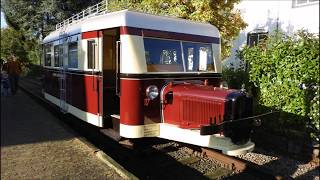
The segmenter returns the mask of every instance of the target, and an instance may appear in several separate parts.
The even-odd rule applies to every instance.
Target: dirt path
[[[91,179],[122,179],[113,169],[108,167],[98,160],[91,149],[79,140],[77,139],[76,134],[61,125],[58,119],[31,99],[31,98],[20,90],[15,96],[5,97],[1,97],[1,179]]]

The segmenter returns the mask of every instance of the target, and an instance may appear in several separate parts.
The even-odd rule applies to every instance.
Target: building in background
[[[260,39],[265,37],[270,33],[277,29],[282,31],[288,35],[291,35],[298,30],[305,29],[309,32],[315,33],[319,34],[319,0],[261,0],[257,1],[251,0],[242,0],[235,8],[241,11],[242,17],[248,25],[245,29],[241,31],[239,37],[235,40],[233,44],[232,55],[224,60],[223,64],[227,67],[231,67],[232,66],[236,68],[240,67],[241,61],[236,57],[237,51],[241,49],[244,45],[252,45],[256,43]]]

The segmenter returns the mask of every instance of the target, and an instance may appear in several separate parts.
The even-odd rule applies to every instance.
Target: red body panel
[[[121,116],[120,122],[121,124],[132,125],[143,125],[144,123],[143,110],[143,95],[144,95],[142,87],[142,82],[138,80],[124,80],[122,79],[120,83],[121,83],[120,88],[121,86],[120,107],[120,118]]]
[[[133,125],[137,125],[157,123],[161,123],[161,116],[160,95],[153,100],[148,100],[146,94],[146,90],[148,86],[152,85],[156,85],[159,90],[159,94],[162,89],[169,82],[179,78],[173,77],[169,79],[168,78],[136,77],[134,78],[129,78],[121,79],[121,85],[120,108],[120,121],[122,124]],[[210,84],[215,85],[219,84],[221,78],[213,77],[209,80]],[[194,77],[185,77],[183,81],[194,80]],[[200,79],[204,80],[209,78],[207,77],[198,77],[195,79]],[[179,79],[181,82],[181,77]]]
[[[216,124],[220,124],[223,120],[225,112],[225,104],[228,99],[227,96],[236,90],[231,90],[223,89],[211,86],[200,85],[190,84],[177,84],[175,85],[170,85],[166,86],[163,92],[163,98],[165,101],[167,92],[173,92],[173,99],[171,103],[165,103],[163,106],[163,118],[165,123],[173,124],[178,125],[182,128],[198,128],[202,125],[207,125],[214,122],[216,118]]]
[[[212,37],[197,35],[180,33],[164,31],[147,29],[131,27],[123,26],[121,26],[120,29],[120,34],[123,35],[129,34],[130,35],[134,35],[146,37],[153,37],[158,38],[171,39],[180,40],[197,42],[214,43],[218,44],[220,43],[220,39],[216,37]]]
[[[101,37],[103,35],[102,32],[103,31],[90,31],[88,32],[83,32],[82,35],[82,39],[87,39]]]
[[[101,93],[102,85],[102,77],[98,75],[92,75],[86,74],[82,72],[80,73],[72,72],[67,72],[66,75],[66,93],[67,91],[66,97],[67,103],[83,111],[91,113],[97,115],[102,113],[102,103],[100,99],[102,99],[102,91]],[[45,92],[59,99],[60,99],[59,84],[59,71],[50,69],[44,69],[45,73],[44,88]]]

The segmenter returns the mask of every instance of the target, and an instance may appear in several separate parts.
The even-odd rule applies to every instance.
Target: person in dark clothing
[[[8,60],[8,61],[4,66],[5,70],[7,71],[9,78],[11,91],[12,95],[16,94],[16,93],[18,89],[18,83],[20,75],[22,71],[21,65],[19,61],[18,61],[16,56],[12,55]]]

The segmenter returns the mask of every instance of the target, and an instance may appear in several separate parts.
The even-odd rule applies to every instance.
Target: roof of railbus
[[[214,37],[220,37],[218,29],[214,26],[208,23],[203,23],[177,18],[164,16],[160,16],[127,10],[123,10],[121,11],[113,12],[88,18],[77,23],[70,25],[65,28],[61,28],[52,32],[46,37],[44,38],[43,43],[50,42],[59,39],[59,35],[62,33],[64,34],[73,35],[85,32],[105,29],[117,27],[124,26],[139,28],[156,30],[173,32]]]

